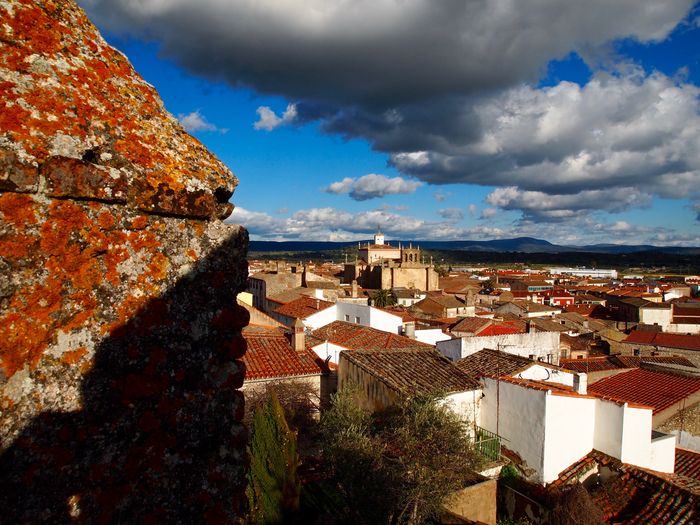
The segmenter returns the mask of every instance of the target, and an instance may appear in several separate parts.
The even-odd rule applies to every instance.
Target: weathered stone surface
[[[162,214],[174,212],[179,216],[217,218],[221,213],[215,193],[221,189],[230,196],[238,183],[229,169],[218,161],[201,143],[187,133],[175,118],[166,111],[156,91],[133,70],[125,57],[106,43],[81,9],[72,2],[61,0],[4,0],[0,5],[0,99],[4,104],[0,116],[0,149],[13,151],[23,163],[40,165],[53,155],[75,158],[118,169],[128,167],[134,170],[133,177],[139,189],[129,194],[130,206],[148,212],[162,213],[155,208],[165,198]]]
[[[124,171],[113,168],[100,166],[83,160],[58,156],[48,157],[41,167],[41,173],[45,177],[47,186],[47,194],[53,197],[98,200],[109,202],[125,203],[127,199],[127,177]],[[210,217],[210,214],[202,217]]]
[[[232,173],[184,130],[164,108],[155,91],[134,72],[125,57],[107,45],[73,0],[4,0],[0,7],[0,327],[0,521],[11,523],[117,522],[126,523],[236,523],[242,515],[246,432],[241,424],[243,365],[239,360],[246,348],[240,329],[249,321],[247,312],[236,305],[235,297],[247,278],[247,232],[241,227],[220,222],[233,209],[229,201],[237,182]]]
[[[0,191],[4,191],[25,192],[32,193],[37,191],[38,181],[37,167],[20,162],[14,152],[0,149]]]

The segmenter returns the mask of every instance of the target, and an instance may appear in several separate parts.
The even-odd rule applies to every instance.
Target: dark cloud
[[[461,183],[502,187],[514,194],[493,196],[491,206],[523,212],[523,222],[577,220],[595,210],[614,212],[649,203],[649,196],[700,199],[700,91],[680,75],[674,78],[658,73],[648,74],[608,53],[613,41],[627,37],[643,42],[662,41],[692,9],[692,0],[667,0],[661,9],[656,0],[591,0],[587,2],[464,0],[377,0],[373,2],[263,0],[256,2],[209,0],[82,0],[83,4],[102,27],[158,40],[162,52],[196,74],[288,98],[290,105],[281,116],[261,106],[256,128],[270,130],[282,125],[319,121],[324,132],[367,139],[375,150],[390,154],[390,163],[405,174],[433,184]],[[604,63],[607,73],[596,71],[585,87],[565,81],[546,88],[534,87],[549,61],[573,52],[580,53],[593,68]],[[355,199],[372,198],[373,193],[349,192]],[[643,187],[643,194],[629,189]]]

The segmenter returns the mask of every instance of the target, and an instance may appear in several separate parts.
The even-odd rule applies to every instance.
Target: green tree
[[[372,296],[372,301],[374,306],[379,307],[385,307],[392,306],[396,304],[396,299],[391,291],[386,289],[381,289],[374,292]]]
[[[373,415],[361,408],[361,391],[355,387],[338,392],[333,400],[331,408],[323,417],[321,424],[326,460],[334,469],[339,489],[348,504],[345,518],[347,522],[362,523],[412,524],[423,523],[439,516],[445,497],[463,487],[465,480],[471,478],[479,461],[474,453],[463,422],[457,416],[442,405],[436,396],[406,398],[387,410]]]
[[[257,409],[254,413],[248,450],[250,462],[246,492],[249,504],[249,524],[278,524],[286,521],[295,514],[299,506],[300,486],[297,476],[297,467],[299,463],[296,435],[288,426],[284,416],[284,411],[276,395],[272,393],[266,402]]]

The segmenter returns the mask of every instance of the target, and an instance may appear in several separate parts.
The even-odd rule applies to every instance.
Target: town
[[[498,504],[514,509],[515,517],[543,517],[542,492],[581,482],[607,519],[637,519],[651,524],[650,514],[695,516],[695,492],[700,476],[700,276],[619,275],[616,270],[556,267],[541,270],[474,267],[447,271],[426,260],[419,246],[391,245],[379,231],[371,241],[358,246],[357,260],[343,264],[277,261],[251,261],[248,288],[237,299],[251,314],[250,325],[243,330],[248,343],[244,392],[254,391],[269,383],[302,382],[324,407],[333,393],[349,384],[360,385],[363,406],[373,412],[384,410],[403,397],[442,392],[449,407],[465,421],[476,448],[485,452],[490,461],[449,509],[471,523],[495,523]],[[505,466],[535,488],[533,497],[500,483],[498,499],[494,485]]]

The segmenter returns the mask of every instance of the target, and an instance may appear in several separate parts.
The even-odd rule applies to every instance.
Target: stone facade
[[[108,45],[73,0],[4,0],[0,5],[0,95],[0,357],[0,505],[6,522],[237,523],[244,509],[246,431],[240,422],[243,412],[241,359],[247,346],[240,332],[249,315],[234,299],[247,277],[247,233],[242,227],[222,224],[233,208],[229,202],[238,180],[166,111],[155,90],[136,74],[125,57]]]

